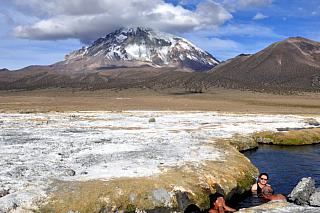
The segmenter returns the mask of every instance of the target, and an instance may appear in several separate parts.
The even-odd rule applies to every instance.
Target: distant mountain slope
[[[283,41],[275,43],[263,50],[253,55],[241,55],[225,62],[216,67],[210,71],[215,79],[222,84],[229,87],[242,88],[268,89],[291,90],[316,90],[320,88],[320,84],[317,86],[320,73],[320,43],[300,37],[295,37],[293,38],[289,38]]]
[[[191,72],[181,68],[184,65],[174,66],[165,66],[155,65],[151,59],[144,62],[133,60],[112,59],[113,64],[104,64],[105,60],[109,60],[111,56],[107,59],[103,59],[109,51],[101,47],[110,44],[103,39],[87,48],[75,52],[66,57],[66,60],[49,66],[31,66],[16,71],[0,70],[0,89],[4,90],[17,89],[71,88],[92,89],[92,90],[110,88],[122,89],[131,88],[149,88],[153,89],[172,88],[183,88],[190,91],[200,92],[210,87],[222,87],[240,89],[246,89],[271,92],[310,91],[320,91],[320,43],[302,38],[290,38],[285,40],[271,45],[265,49],[255,54],[249,55],[241,55],[218,65],[209,72]],[[122,51],[122,57],[132,58],[128,52]],[[192,54],[184,49],[180,54]],[[130,44],[130,42],[123,46],[124,50]],[[100,55],[98,59],[94,57]]]
[[[60,87],[67,88],[101,89],[104,88],[123,88],[153,86],[162,85],[162,82],[156,80],[156,76],[163,76],[165,73],[175,79],[178,72],[183,72],[183,76],[193,72],[205,72],[211,69],[219,63],[213,56],[197,47],[190,42],[183,38],[160,32],[147,28],[137,27],[139,28],[120,29],[107,35],[103,38],[98,39],[89,46],[66,55],[65,60],[48,66],[39,66],[35,65],[26,67],[22,69],[14,71],[9,71],[5,69],[0,70],[0,89],[27,89],[50,88]]]
[[[73,52],[66,56],[64,61],[59,65],[65,66],[70,69],[75,69],[79,70],[84,69],[94,69],[102,67],[135,67],[143,65],[148,65],[154,67],[172,67],[194,71],[200,71],[198,72],[208,71],[219,63],[213,56],[197,47],[187,40],[173,35],[155,31],[148,28],[137,27],[139,28],[120,29],[107,35],[103,38],[97,40],[89,46]]]

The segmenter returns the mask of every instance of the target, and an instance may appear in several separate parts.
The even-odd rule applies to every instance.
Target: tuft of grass
[[[320,143],[320,128],[313,128],[311,129],[297,130],[293,130],[285,132],[273,132],[267,131],[261,132],[257,132],[253,134],[253,138],[254,138],[256,142],[264,144],[288,145],[304,145]]]

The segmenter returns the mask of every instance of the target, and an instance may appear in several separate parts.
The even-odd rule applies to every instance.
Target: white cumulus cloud
[[[38,18],[38,21],[29,25],[19,25],[14,30],[15,37],[45,40],[52,40],[72,38],[76,38],[85,42],[93,40],[117,29],[120,27],[134,27],[139,26],[150,27],[159,30],[173,33],[182,32],[191,32],[195,30],[218,26],[233,18],[231,14],[219,4],[211,0],[206,0],[201,2],[197,5],[195,10],[189,10],[184,8],[180,5],[175,5],[167,3],[162,0],[93,0],[67,0],[12,0],[11,2],[19,11]]]

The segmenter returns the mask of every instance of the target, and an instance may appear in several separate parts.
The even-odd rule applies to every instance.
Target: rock
[[[192,201],[189,199],[188,194],[189,193],[185,192],[178,190],[180,191],[176,191],[175,194],[178,206],[178,209],[181,211],[185,211],[188,206],[192,204]]]
[[[294,128],[286,127],[284,128],[276,128],[278,132],[279,131],[286,131],[299,130],[308,129],[306,128]]]
[[[307,118],[309,119],[305,119],[305,122],[310,125],[316,126],[320,126],[320,124],[316,119],[312,118]]]
[[[301,206],[285,201],[271,201],[269,202],[258,206],[247,208],[241,209],[237,212],[242,213],[303,213],[313,213],[320,212],[320,208],[316,207],[305,206]]]
[[[254,140],[258,143],[265,144],[273,144],[274,142],[274,133],[270,132],[258,132],[253,135]]]
[[[155,118],[150,118],[149,120],[150,124],[152,122],[156,122]]]
[[[311,195],[315,192],[315,181],[310,177],[306,178],[302,178],[302,179],[292,191],[288,196],[288,200],[293,202],[298,205],[309,205],[309,199]]]
[[[0,188],[0,198],[5,196],[9,194],[10,192],[9,193],[10,189]]]
[[[311,206],[315,206],[320,207],[320,188],[317,188],[315,192],[310,196],[309,202]]]
[[[69,169],[65,171],[65,175],[68,176],[75,176],[76,172],[74,170],[70,169]]]
[[[19,178],[25,176],[27,172],[29,169],[28,167],[24,166],[18,166],[14,168],[14,169],[7,173],[7,175],[17,178]]]
[[[240,152],[252,149],[254,149],[258,148],[258,143],[252,138],[254,137],[248,136],[244,136],[237,134],[236,134],[230,139],[221,139],[221,141],[228,142],[233,146]]]
[[[153,199],[156,206],[168,206],[170,204],[171,198],[170,193],[166,190],[162,188],[158,189],[153,190],[152,195],[152,199]]]
[[[40,187],[36,185],[31,185],[25,190],[17,189],[19,190],[15,192],[10,190],[10,194],[8,194],[5,196],[0,198],[0,213],[14,213],[12,212],[21,213],[41,212],[43,211],[37,211],[34,209],[38,209],[37,205],[43,198],[43,197],[46,193],[47,192],[42,190],[48,190],[48,188],[44,188],[40,186]]]
[[[111,210],[129,212],[183,212],[188,205],[195,204],[202,209],[209,209],[210,201],[209,195],[219,190],[225,194],[227,199],[237,193],[242,193],[250,188],[258,171],[246,157],[228,143],[220,143],[216,140],[214,145],[217,149],[226,151],[226,156],[221,159],[212,160],[208,160],[201,164],[194,165],[190,164],[185,165],[175,168],[168,168],[160,173],[145,177],[129,177],[117,178],[106,180],[74,181],[62,181],[53,186],[55,190],[45,202],[44,209],[51,209],[57,212],[67,212],[72,209],[82,212],[111,212]],[[98,205],[91,205],[96,202]]]

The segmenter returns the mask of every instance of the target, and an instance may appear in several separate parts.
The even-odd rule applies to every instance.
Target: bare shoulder
[[[256,183],[252,185],[251,190],[252,191],[257,191],[257,183]]]

